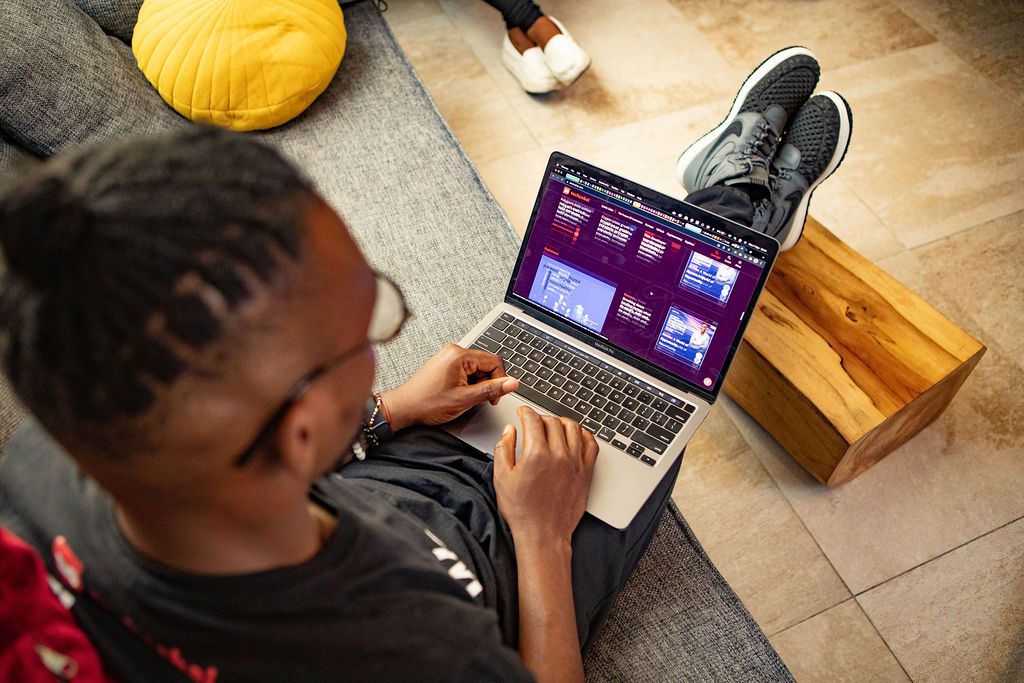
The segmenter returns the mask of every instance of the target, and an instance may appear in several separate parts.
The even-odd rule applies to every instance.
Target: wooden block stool
[[[923,429],[941,414],[982,356],[986,348],[926,302],[855,251],[810,217],[800,242],[778,260],[738,350],[723,389],[819,481],[833,487],[859,475]]]

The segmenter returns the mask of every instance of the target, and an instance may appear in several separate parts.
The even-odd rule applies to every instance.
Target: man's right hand
[[[517,410],[522,425],[523,443],[521,457],[516,461],[516,428],[509,424],[495,447],[494,482],[500,511],[510,527],[517,546],[533,543],[546,544],[570,543],[572,534],[584,513],[599,447],[593,435],[569,418],[540,415],[524,405]]]

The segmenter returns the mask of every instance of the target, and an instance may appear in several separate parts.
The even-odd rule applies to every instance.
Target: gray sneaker
[[[767,126],[755,126],[759,114],[764,116],[773,105],[783,110],[782,124],[793,117],[815,90],[821,69],[812,51],[802,47],[790,47],[773,54],[752,72],[739,89],[729,113],[721,123],[688,147],[677,160],[676,177],[689,193],[721,182],[729,168],[722,163],[729,154],[738,154],[731,160],[737,174],[732,181],[762,184],[767,178],[768,164],[774,155],[781,129],[776,130],[777,112],[768,120]],[[746,173],[752,174],[750,179],[742,177]],[[776,137],[772,142],[769,131]]]
[[[814,189],[838,168],[848,148],[852,131],[852,113],[846,100],[836,92],[827,91],[810,98],[797,112],[783,138],[778,152],[772,164],[771,191],[770,199],[755,203],[755,213],[752,228],[776,238],[784,251],[794,246],[801,236],[807,214],[809,201]]]

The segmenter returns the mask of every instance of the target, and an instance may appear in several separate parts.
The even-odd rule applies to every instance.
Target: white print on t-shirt
[[[463,584],[470,597],[476,598],[482,591],[482,586],[475,576],[453,551],[449,550],[441,539],[436,536],[428,529],[423,529],[426,535],[436,546],[432,549],[432,553],[438,561],[443,563],[449,561],[454,560],[447,570],[451,578]]]

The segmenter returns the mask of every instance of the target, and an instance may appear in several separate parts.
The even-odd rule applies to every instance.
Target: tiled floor
[[[763,57],[788,44],[804,44],[817,52],[823,67],[821,87],[841,91],[856,114],[853,143],[843,166],[815,195],[810,211],[839,236],[914,289],[990,347],[988,352],[944,416],[862,477],[832,491],[819,485],[737,406],[722,399],[689,448],[676,492],[677,501],[709,553],[800,681],[1024,681],[1024,378],[1024,148],[1017,133],[1024,117],[1024,4],[1018,0],[755,0],[745,3],[710,0],[549,0],[543,6],[564,21],[595,58],[592,69],[571,89],[541,99],[525,95],[502,67],[498,47],[503,29],[496,13],[480,0],[390,0],[387,18],[452,129],[519,231],[523,232],[549,151],[559,148],[678,197],[682,191],[671,176],[674,160],[685,144],[720,120],[737,85]]]

